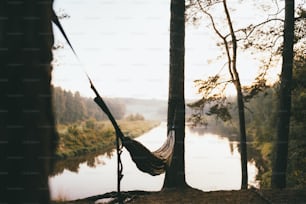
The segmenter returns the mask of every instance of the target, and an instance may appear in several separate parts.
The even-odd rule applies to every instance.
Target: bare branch
[[[233,47],[232,48],[233,52],[232,54],[232,58],[230,62],[229,69],[230,74],[236,86],[236,80],[239,80],[239,78],[238,74],[236,70],[236,65],[237,49],[237,43],[236,38],[233,27],[232,22],[227,6],[226,0],[223,0],[223,5],[225,12],[229,27],[232,40]],[[228,41],[226,41],[226,38],[224,38],[226,49],[228,49]],[[226,51],[229,52],[229,50]]]
[[[212,24],[214,30],[220,38],[224,39],[224,37],[217,28],[214,21],[213,16],[205,10],[201,4],[200,0],[197,0],[198,5],[201,11],[209,17]]]
[[[239,29],[233,32],[236,32],[234,33],[242,32],[246,34],[245,38],[238,39],[241,40],[245,40],[253,33],[255,29],[268,23],[272,21],[279,21],[284,22],[284,20],[282,19],[276,18],[272,18],[274,19],[269,19],[265,21],[253,26],[252,23],[248,28],[252,28],[251,29],[247,34],[247,28],[244,28]],[[230,35],[230,33],[226,35],[225,38],[229,37]]]
[[[277,8],[277,9],[276,13],[272,14],[269,14],[269,16],[276,16],[285,10],[284,9],[283,7],[281,10],[278,4],[278,0],[276,0],[274,1]]]
[[[221,38],[223,42],[225,47],[228,60],[229,63],[228,64],[229,73],[230,73],[232,79],[234,79],[234,76],[231,69],[232,60],[229,49],[229,45],[227,41],[225,36],[223,36],[217,28],[214,21],[213,16],[202,7],[200,0],[197,0],[198,5],[203,13],[207,15],[209,17],[212,24],[213,28],[217,35]]]

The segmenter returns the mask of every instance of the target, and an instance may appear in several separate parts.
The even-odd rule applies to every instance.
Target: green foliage
[[[92,118],[83,122],[79,122],[69,125],[58,125],[59,139],[59,143],[56,154],[58,158],[65,158],[80,155],[91,152],[95,152],[101,150],[107,150],[115,147],[115,132],[110,122],[106,121],[97,121]],[[134,137],[139,136],[153,128],[157,126],[160,122],[139,120],[140,121],[119,121],[119,124],[125,136]]]
[[[249,101],[260,93],[263,92],[269,87],[266,82],[265,75],[266,74],[261,73],[260,75],[256,77],[255,81],[249,86],[244,86],[243,88],[244,96],[244,100],[245,102],[249,102]]]
[[[208,115],[216,115],[218,119],[219,118],[224,121],[227,121],[231,119],[231,114],[229,112],[228,108],[222,104],[216,104],[211,107],[210,108],[209,112],[205,113]]]
[[[192,114],[188,121],[193,123],[193,125],[203,124],[207,126],[208,121],[205,117],[205,115],[212,116],[216,116],[217,119],[220,119],[225,122],[231,120],[231,115],[229,109],[231,104],[228,100],[224,92],[227,85],[230,81],[220,81],[222,80],[219,75],[211,76],[206,80],[195,80],[195,84],[198,89],[198,93],[202,94],[202,98],[192,103],[186,105],[197,113]]]
[[[56,120],[57,124],[69,124],[88,119],[93,118],[96,120],[107,120],[107,117],[100,109],[95,103],[92,98],[82,97],[79,92],[73,93],[69,91],[64,90],[59,87],[53,87],[53,104],[55,112]],[[113,115],[116,119],[120,119],[124,117],[125,111],[125,106],[119,102],[114,99],[107,99],[105,100],[109,107]]]
[[[306,102],[306,84],[305,80],[306,74],[306,59],[304,51],[296,53],[294,58],[293,81],[292,99],[291,120],[290,133],[289,140],[288,169],[287,186],[295,188],[306,188],[306,139],[306,131],[305,133],[306,125],[306,110],[305,106]]]
[[[206,116],[205,118],[201,113],[197,112],[199,113],[192,113],[188,119],[187,118],[187,122],[191,123],[191,126],[194,127],[199,126],[197,125],[201,126],[205,126],[205,127],[207,126],[209,122]]]
[[[256,165],[258,169],[258,173],[257,178],[260,182],[261,188],[270,188],[270,183],[272,154],[273,143],[275,139],[276,130],[277,108],[278,104],[277,103],[277,86],[269,88],[266,88],[264,92],[261,92],[255,95],[246,105],[248,111],[246,111],[246,122],[248,141],[249,141],[248,148],[250,149],[248,157],[249,161],[251,159],[255,160]],[[237,117],[233,117],[232,121],[234,124],[238,123]]]
[[[124,119],[128,121],[141,121],[145,120],[144,116],[141,115],[137,113],[138,114],[131,114],[125,117]]]
[[[221,84],[220,80],[220,76],[218,75],[214,75],[216,76],[209,76],[207,80],[195,80],[194,82],[196,86],[198,89],[198,93],[201,93],[202,95],[209,96],[213,94],[214,90],[216,90],[219,85]]]
[[[85,121],[85,128],[88,129],[95,129],[96,125],[95,124],[95,119],[92,118]]]

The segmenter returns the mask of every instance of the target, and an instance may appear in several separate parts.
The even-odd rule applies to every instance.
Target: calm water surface
[[[226,137],[206,132],[202,130],[186,128],[185,151],[185,163],[186,179],[187,183],[193,187],[206,191],[217,190],[233,190],[240,189],[241,180],[240,157],[237,146],[238,142],[230,140]],[[117,160],[115,152],[109,152],[101,155],[89,157],[91,159],[80,159],[72,164],[73,167],[64,167],[68,162],[62,162],[60,166],[59,171],[49,178],[52,199],[62,199],[69,200],[87,197],[112,191],[116,191],[117,187],[117,177],[116,173],[117,169]],[[163,184],[164,174],[157,176],[153,176],[139,171],[134,163],[131,159],[129,153],[124,149],[122,154],[123,172],[124,176],[121,182],[121,190],[145,190],[156,191],[160,190]],[[165,139],[166,135],[166,124],[163,122],[160,126],[143,135],[137,139],[150,149],[154,150],[161,146]],[[255,178],[257,171],[254,163],[248,163],[249,177],[249,184],[256,186]]]

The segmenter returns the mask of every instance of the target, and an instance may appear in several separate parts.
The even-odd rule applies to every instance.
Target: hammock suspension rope
[[[138,169],[153,176],[162,174],[170,164],[174,147],[175,139],[175,130],[174,123],[176,111],[173,112],[174,115],[172,123],[168,132],[167,138],[163,145],[158,149],[152,152],[140,143],[128,137],[124,136],[120,128],[112,114],[104,101],[98,92],[88,74],[83,67],[83,71],[87,78],[90,84],[91,89],[92,89],[96,96],[94,99],[95,102],[108,117],[112,124],[115,130],[116,138],[117,165],[117,198],[119,203],[123,203],[120,186],[121,181],[123,177],[123,165],[121,160],[121,156],[123,147],[127,149],[132,159],[135,163]],[[82,64],[66,34],[54,10],[52,10],[52,20],[59,29],[70,47],[72,51],[80,63]]]

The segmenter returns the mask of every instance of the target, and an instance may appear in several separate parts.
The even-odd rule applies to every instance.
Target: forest
[[[95,104],[92,98],[85,97],[81,96],[79,92],[66,91],[60,87],[53,87],[53,103],[55,114],[56,125],[59,138],[58,146],[56,152],[56,157],[59,159],[63,159],[82,155],[99,151],[104,151],[109,150],[115,147],[115,131],[111,124],[108,120],[108,116]],[[123,105],[124,99],[116,99],[106,98],[106,101],[113,115],[118,122],[124,134],[132,138],[139,136],[144,133],[157,126],[161,122],[150,120],[145,120],[145,117],[139,113],[134,113],[126,114],[126,108],[124,104]]]
[[[70,91],[65,90],[60,87],[52,87],[53,95],[53,102],[54,110],[56,117],[56,122],[59,124],[67,124],[92,118],[99,121],[108,119],[106,115],[101,110],[94,102],[92,98],[82,97],[78,91],[74,93]],[[112,113],[116,119],[122,119],[125,115],[125,105],[119,101],[115,99],[109,99],[105,99],[105,100],[109,107]]]
[[[259,179],[263,188],[270,188],[271,169],[272,165],[271,162],[275,156],[275,152],[273,152],[273,141],[275,141],[277,116],[277,112],[279,92],[280,83],[277,83],[260,94],[246,105],[249,110],[247,116],[247,133],[251,140],[252,140],[251,147],[260,152],[261,159],[256,162],[259,164]],[[306,72],[306,59],[303,52],[297,52],[294,58],[292,96],[292,110],[290,122],[288,165],[288,174],[287,183],[288,187],[304,189],[306,188],[306,139],[305,128],[306,114],[305,110],[306,98],[306,86],[305,82]]]

